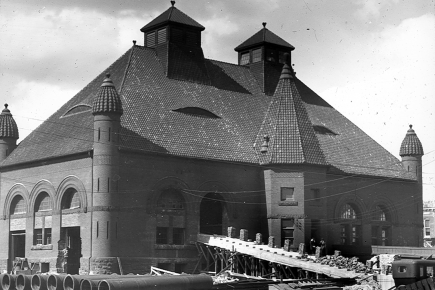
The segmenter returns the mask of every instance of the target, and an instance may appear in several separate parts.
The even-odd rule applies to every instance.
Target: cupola
[[[296,48],[266,28],[266,23],[262,22],[263,28],[234,49],[238,52],[238,61],[239,65],[248,65],[262,88],[264,93],[271,95],[274,93],[283,65],[287,60],[290,65],[291,63],[291,52]],[[284,59],[286,54],[288,54],[288,60]]]
[[[110,78],[110,74],[106,74],[106,77],[103,82],[98,93],[93,102],[92,111],[93,115],[104,114],[113,114],[122,115],[123,113],[122,103],[117,91],[114,85],[112,80]]]
[[[207,72],[204,55],[201,46],[201,32],[206,28],[175,7],[175,1],[171,1],[171,7],[140,29],[144,34],[144,46],[155,50],[164,68],[166,76],[170,78],[190,81],[205,84],[210,84],[210,80]]]

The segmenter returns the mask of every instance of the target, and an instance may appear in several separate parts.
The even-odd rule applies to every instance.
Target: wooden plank
[[[429,285],[428,284],[427,279],[425,279],[421,281],[422,284],[425,290],[431,290]],[[429,279],[431,279],[430,277]]]
[[[423,284],[422,286],[422,282],[420,281],[418,281],[415,283],[418,289],[421,290],[425,290]]]
[[[429,286],[431,290],[435,290],[435,286],[434,283],[433,278],[429,278],[425,280],[427,281]]]

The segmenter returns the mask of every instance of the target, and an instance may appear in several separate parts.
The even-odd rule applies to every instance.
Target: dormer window
[[[266,49],[266,60],[270,62],[276,62],[277,60],[277,51],[273,49]]]
[[[154,31],[146,33],[146,47],[154,47],[157,45],[159,45],[167,42],[167,29],[165,26],[164,28]]]
[[[250,63],[250,54],[251,53],[247,52],[245,54],[244,52],[241,56],[240,63],[240,65],[245,65]]]
[[[258,49],[256,49],[252,51],[252,63],[254,63],[258,62],[262,60],[262,49],[260,48]]]
[[[149,47],[154,47],[156,43],[155,42],[155,32],[151,32],[146,34],[146,46]]]
[[[162,44],[166,42],[166,33],[167,29],[165,28],[158,30],[157,35],[157,42],[158,44]]]

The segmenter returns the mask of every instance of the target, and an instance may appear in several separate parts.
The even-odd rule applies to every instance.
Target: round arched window
[[[376,206],[374,211],[373,214],[372,219],[378,221],[387,221],[387,214],[385,209],[384,211],[384,208],[380,206]]]
[[[52,207],[50,197],[47,192],[42,192],[38,197],[35,204],[35,212],[47,211],[52,209]]]
[[[15,197],[14,198],[11,204],[10,213],[12,215],[17,214],[21,214],[26,213],[26,207],[24,198],[21,196],[19,195]]]
[[[349,204],[346,204],[341,208],[340,213],[340,218],[343,219],[356,219],[357,217],[355,209]]]
[[[81,204],[80,203],[80,198],[79,194],[76,189],[72,188],[69,188],[64,194],[62,199],[61,206],[62,209],[71,209],[80,208]]]
[[[168,210],[180,210],[184,209],[184,200],[181,194],[178,190],[174,189],[168,189],[163,191],[157,203],[157,207],[161,209]]]

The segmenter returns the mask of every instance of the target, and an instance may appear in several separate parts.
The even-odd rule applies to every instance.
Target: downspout
[[[94,183],[93,172],[94,164],[93,153],[93,149],[91,149],[88,153],[91,158],[92,162],[91,173],[91,196],[90,209],[89,207],[90,213],[90,239],[89,237],[90,245],[90,255],[88,261],[88,274],[90,274],[91,270],[92,247],[93,233],[93,195]]]

